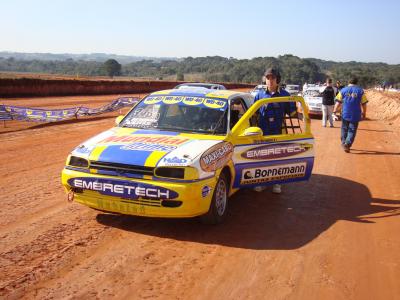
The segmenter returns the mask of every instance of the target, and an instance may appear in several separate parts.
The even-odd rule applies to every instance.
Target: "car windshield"
[[[171,96],[149,96],[134,107],[118,126],[132,128],[164,130],[180,132],[185,132],[209,134],[226,134],[227,128],[227,101],[223,100],[201,97]]]

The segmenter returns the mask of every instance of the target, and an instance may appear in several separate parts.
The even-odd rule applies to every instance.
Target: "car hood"
[[[151,130],[143,130],[115,127],[96,136],[79,145],[71,154],[85,158],[91,161],[95,161],[151,167],[166,166],[188,166],[194,164],[202,154],[212,147],[222,142],[222,139],[210,139],[207,135],[191,134],[185,134],[174,132]]]

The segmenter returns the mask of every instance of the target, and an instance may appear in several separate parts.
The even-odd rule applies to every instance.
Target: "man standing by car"
[[[357,86],[358,81],[359,80],[355,77],[349,80],[349,85],[341,90],[336,97],[336,102],[333,113],[335,114],[339,107],[343,104],[342,113],[341,140],[342,146],[345,152],[349,152],[355,138],[358,126],[359,121],[366,118],[366,114],[367,106],[366,108],[367,100],[364,91],[361,87]]]
[[[272,103],[263,106],[259,109],[258,122],[259,127],[262,129],[264,135],[269,135],[282,134],[282,127],[285,114],[296,114],[296,107],[295,103],[281,103],[277,102],[276,103]],[[290,94],[285,90],[279,87],[281,76],[278,70],[274,68],[268,68],[265,73],[266,89],[260,90],[255,97],[254,102],[264,98],[283,97],[290,96]],[[275,184],[272,189],[273,193],[281,193],[281,184]],[[256,190],[261,191],[265,188],[257,186]]]
[[[332,114],[335,102],[334,101],[336,93],[336,89],[332,86],[332,80],[331,78],[327,78],[326,82],[326,86],[323,87],[320,91],[320,92],[322,96],[322,126],[326,128],[326,123],[328,118],[329,119],[330,127],[334,127],[333,122]]]

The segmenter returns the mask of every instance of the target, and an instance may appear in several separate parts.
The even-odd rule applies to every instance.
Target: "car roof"
[[[183,83],[176,86],[175,85],[175,89],[184,88],[198,87],[203,88],[211,89],[216,90],[226,90],[226,87],[220,84],[208,83]]]
[[[256,89],[260,89],[264,88],[264,89],[268,86],[264,85],[260,84],[262,85],[258,85],[253,88]]]

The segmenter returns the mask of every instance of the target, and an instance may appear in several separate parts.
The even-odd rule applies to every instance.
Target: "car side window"
[[[242,99],[238,98],[234,99],[232,99],[230,107],[230,129],[232,129],[240,118],[241,118],[246,111],[246,107]]]

